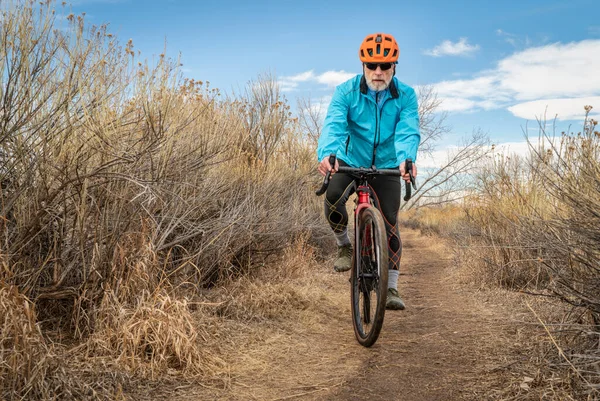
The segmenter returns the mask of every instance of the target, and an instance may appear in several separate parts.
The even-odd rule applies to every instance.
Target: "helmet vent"
[[[381,45],[379,44],[377,44],[376,48],[376,52],[377,54],[381,54]]]

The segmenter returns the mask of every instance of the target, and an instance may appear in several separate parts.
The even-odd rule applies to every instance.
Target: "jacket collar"
[[[399,97],[399,93],[394,81],[393,77],[388,88],[390,92],[391,97],[395,99]],[[366,82],[366,79],[364,75],[362,75],[360,83],[360,91],[361,93],[366,95],[368,92],[368,86]]]

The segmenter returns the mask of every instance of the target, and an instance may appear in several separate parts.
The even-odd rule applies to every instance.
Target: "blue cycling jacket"
[[[415,161],[420,140],[418,106],[417,97],[413,88],[401,82],[394,77],[387,90],[376,93],[370,92],[363,75],[359,75],[337,86],[330,104],[318,144],[317,155],[319,161],[333,153],[352,167],[364,167],[391,168],[398,167],[405,159],[410,158]]]

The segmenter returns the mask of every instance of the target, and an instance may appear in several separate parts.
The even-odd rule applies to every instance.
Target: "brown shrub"
[[[52,365],[53,353],[44,339],[37,323],[35,307],[26,297],[21,294],[15,286],[10,286],[0,283],[0,397],[9,399],[18,398],[37,398],[48,392],[47,384],[45,378]]]
[[[576,134],[565,133],[558,139],[548,137],[542,124],[538,145],[531,144],[529,158],[500,157],[481,176],[481,191],[478,199],[466,208],[470,235],[459,238],[470,246],[461,250],[462,261],[470,263],[480,281],[557,299],[572,307],[566,316],[557,315],[550,319],[548,331],[558,352],[551,359],[554,367],[567,363],[572,392],[578,396],[597,397],[600,378],[598,370],[600,337],[600,205],[600,138],[595,130],[597,124],[593,119],[585,118],[583,132]]]
[[[88,342],[88,356],[111,356],[118,365],[135,373],[154,378],[167,373],[169,369],[180,371],[186,375],[196,375],[205,374],[210,371],[212,363],[201,343],[202,334],[191,315],[186,300],[178,300],[164,293],[151,295],[146,292],[139,294],[136,305],[128,306],[121,304],[108,291],[99,311],[98,328]]]
[[[3,122],[0,133],[0,240],[5,268],[0,271],[2,285],[32,303],[45,327],[72,341],[89,344],[89,354],[113,357],[128,369],[146,375],[173,369],[192,375],[201,374],[213,363],[200,347],[202,330],[194,326],[182,293],[198,291],[202,286],[213,286],[245,273],[252,273],[277,260],[288,245],[301,236],[317,244],[329,233],[323,221],[321,203],[308,189],[316,179],[313,148],[304,142],[287,104],[269,75],[251,89],[252,97],[221,100],[219,91],[205,83],[181,78],[178,61],[161,56],[154,65],[140,59],[131,40],[122,47],[106,26],[88,27],[83,16],[70,16],[61,28],[56,16],[56,2],[13,1],[1,11],[0,75],[3,87],[13,91],[5,96],[0,118]],[[32,313],[24,320],[17,320],[7,329],[31,333],[30,355],[12,360],[10,370],[28,369],[31,378],[10,383],[16,393],[29,392],[38,376],[34,361],[39,359],[42,370],[46,349]],[[73,373],[64,384],[62,394],[75,394],[74,378],[87,379]],[[11,313],[21,310],[13,301]],[[278,301],[296,298],[296,293]]]

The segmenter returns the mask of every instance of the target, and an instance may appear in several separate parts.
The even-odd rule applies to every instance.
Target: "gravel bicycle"
[[[388,278],[388,252],[386,230],[381,212],[374,206],[373,199],[368,183],[369,179],[377,175],[400,176],[400,169],[355,168],[344,166],[340,166],[337,172],[349,174],[355,178],[357,195],[354,213],[354,239],[351,276],[351,302],[353,323],[355,335],[359,343],[366,347],[372,346],[378,338],[383,324],[387,294]],[[415,179],[412,174],[412,160],[407,158],[405,166],[410,175],[410,183],[406,181],[404,201],[408,201],[411,196],[411,185],[416,190]],[[319,196],[326,192],[330,180],[331,171],[325,175],[322,187],[315,194]],[[332,154],[329,159],[330,165],[335,166],[336,157]]]

